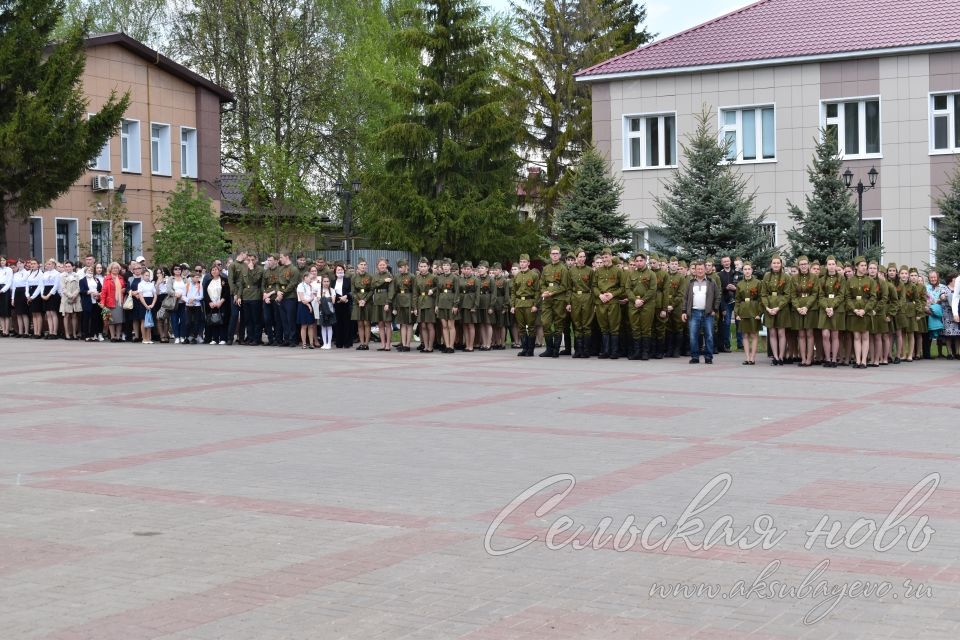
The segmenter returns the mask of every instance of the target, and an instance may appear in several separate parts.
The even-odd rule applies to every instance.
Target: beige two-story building
[[[164,206],[179,180],[186,178],[194,181],[212,199],[218,212],[220,201],[220,117],[222,105],[234,101],[230,92],[124,34],[111,32],[86,39],[86,64],[81,83],[92,115],[115,90],[119,96],[129,90],[131,101],[117,135],[111,137],[88,171],[47,209],[36,211],[24,225],[11,221],[8,228],[8,256],[75,261],[83,253],[92,252],[99,261],[128,260],[143,254],[150,257],[156,208]]]
[[[880,173],[875,189],[864,192],[864,220],[871,220],[866,245],[883,243],[884,259],[918,266],[935,261],[935,249],[929,231],[939,216],[935,201],[960,156],[960,0],[905,2],[898,0],[762,0],[744,8],[579,72],[578,80],[592,85],[593,140],[625,187],[623,206],[638,228],[637,245],[648,246],[657,239],[658,218],[653,198],[664,194],[663,181],[670,178],[683,160],[681,144],[695,126],[695,116],[706,107],[720,139],[728,144],[728,156],[757,192],[756,209],[769,211],[767,231],[772,244],[786,245],[786,230],[792,226],[787,201],[800,204],[811,190],[806,172],[821,130],[836,138],[847,168],[866,185],[871,166]]]

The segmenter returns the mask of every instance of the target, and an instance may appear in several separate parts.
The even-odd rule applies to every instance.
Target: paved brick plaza
[[[948,362],[906,364],[862,371],[739,366],[739,354],[721,355],[711,368],[674,360],[648,362],[517,359],[514,351],[445,355],[200,346],[96,345],[3,340],[0,399],[0,637],[12,639],[189,639],[468,638],[472,640],[619,638],[956,638],[960,632],[960,443],[957,426],[960,365]],[[646,544],[627,535],[630,515],[640,531],[661,514],[672,527],[705,485],[725,472],[733,481],[726,493],[699,515],[706,530],[730,514],[734,533],[766,523],[784,537],[766,549],[689,548],[681,536],[654,550],[668,529],[656,527]],[[918,551],[908,550],[907,535],[881,553],[862,518],[881,524],[913,486],[934,472],[940,483],[902,523]],[[811,590],[820,581],[848,593],[820,622],[804,624],[828,606],[826,592],[771,597],[773,580],[798,589],[823,559],[830,565],[807,581]],[[484,540],[494,518],[523,491],[556,474],[567,474],[502,517],[487,546],[501,552],[537,535],[534,543],[506,555],[489,555]],[[830,551],[820,537],[806,550],[806,533],[826,514],[852,542]],[[688,597],[655,594],[679,584],[719,588]],[[579,551],[568,544],[561,517],[584,530]],[[883,595],[857,593],[863,583],[889,583]],[[540,518],[534,511],[559,492],[569,493]],[[609,533],[592,535],[606,516]],[[923,539],[921,514],[934,532]],[[895,540],[895,527],[878,544]]]

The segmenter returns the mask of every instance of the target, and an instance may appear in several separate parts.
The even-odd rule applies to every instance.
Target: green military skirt
[[[861,317],[850,311],[846,317],[846,330],[853,332],[870,332],[872,325],[872,320],[870,316]]]
[[[474,308],[472,309],[467,309],[461,308],[459,311],[459,315],[460,321],[464,324],[478,324],[478,310]]]
[[[437,318],[434,306],[418,309],[418,314],[416,318],[417,321],[422,324],[427,324],[436,322]]]
[[[396,307],[394,310],[393,319],[399,324],[406,325],[410,325],[414,323],[414,317],[411,311],[412,311],[410,307]]]
[[[835,312],[832,317],[828,317],[825,308],[821,308],[817,316],[818,317],[817,328],[832,331],[841,331],[845,330],[845,314],[841,312]]]
[[[440,320],[454,320],[458,317],[451,308],[438,308],[436,314],[436,318]]]
[[[355,301],[351,311],[351,321],[358,321],[369,322],[374,321],[373,318],[372,301],[367,301],[364,307],[359,306],[358,301]]]

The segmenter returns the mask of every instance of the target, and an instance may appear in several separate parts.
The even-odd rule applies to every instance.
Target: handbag
[[[161,304],[161,308],[168,311],[172,311],[176,308],[177,300],[175,294],[168,293]]]
[[[153,314],[151,309],[147,309],[145,312],[144,321],[144,328],[152,328],[155,326]]]
[[[157,313],[157,319],[160,320],[166,320],[169,314],[167,309],[162,306],[161,306]]]
[[[122,305],[122,310],[131,310],[134,308],[134,304],[132,294],[133,293],[129,291]]]
[[[208,325],[218,326],[223,324],[223,317],[222,312],[216,311],[209,314],[207,321]]]

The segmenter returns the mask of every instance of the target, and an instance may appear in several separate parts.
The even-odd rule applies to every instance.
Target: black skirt
[[[41,302],[43,311],[47,312],[51,311],[55,312],[59,312],[60,304],[60,294],[55,294],[44,300],[38,299],[37,302]],[[43,287],[42,296],[46,296],[50,294],[54,288],[51,284]]]
[[[9,289],[7,292],[0,294],[0,318],[6,318],[10,316],[11,312],[11,307],[10,296],[11,292]]]
[[[19,287],[15,289],[14,304],[15,312],[19,315],[27,315],[30,311],[30,305],[27,296],[27,287]]]

